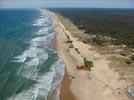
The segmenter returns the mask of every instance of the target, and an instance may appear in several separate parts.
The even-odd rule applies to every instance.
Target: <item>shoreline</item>
[[[70,100],[89,100],[89,98],[92,100],[129,100],[127,96],[125,94],[126,90],[127,89],[125,88],[131,85],[133,83],[122,80],[121,79],[118,83],[117,81],[119,76],[118,77],[118,73],[110,69],[108,65],[109,63],[109,61],[103,56],[92,50],[90,50],[91,48],[91,46],[83,43],[76,38],[72,36],[68,30],[66,30],[64,26],[58,18],[56,14],[55,13],[51,13],[56,29],[57,34],[56,39],[56,47],[59,54],[63,60],[64,60],[66,73],[65,73],[63,82],[62,83],[61,92],[60,96],[61,100],[65,100],[66,98]],[[94,67],[90,70],[93,70],[91,72],[82,68],[78,68],[81,66],[84,66],[83,59],[83,57],[88,57],[93,61]],[[70,43],[67,43],[68,40],[66,35],[64,34],[67,34],[72,42],[74,48],[70,47]],[[75,48],[78,48],[80,52],[80,54],[77,53],[79,52],[76,52]],[[83,48],[85,49],[83,52]],[[110,78],[113,77],[115,78]],[[97,87],[97,91],[96,89]],[[71,98],[70,96],[71,94]]]
[[[61,84],[60,95],[60,100],[69,100],[67,99],[72,100],[78,100],[76,98],[71,91],[70,87],[71,85],[71,75],[69,75],[69,73],[67,71],[66,65],[67,66],[69,65],[66,63],[64,58],[63,57],[63,56],[60,51],[61,49],[59,47],[59,42],[58,44],[59,41],[57,40],[61,40],[57,38],[60,38],[59,33],[56,34],[55,43],[55,48],[57,52],[58,52],[60,57],[64,60],[65,68],[65,69],[64,73],[65,71],[64,76]],[[60,20],[56,20],[55,16],[56,17],[53,13],[52,15],[55,25],[57,22],[55,22]],[[68,51],[67,49],[67,51],[65,50],[67,53]],[[62,43],[64,41],[63,39]]]
[[[69,100],[76,100],[74,96],[71,92],[69,88],[71,83],[71,80],[69,79],[69,75],[66,70],[66,66],[65,68],[66,65],[64,65],[64,75],[61,81],[60,88],[59,92],[61,93],[58,95],[60,99],[57,100],[68,100],[69,97]],[[52,48],[56,51],[60,58],[61,60],[62,58],[59,53],[58,51],[57,42],[57,33],[54,38],[52,44],[53,42],[52,47]],[[48,96],[48,100],[56,99],[55,98],[55,97],[57,94],[56,90],[55,90]]]
[[[68,100],[69,97],[69,100],[76,100],[76,99],[73,94],[72,94],[70,90],[71,80],[69,77],[69,75],[66,70],[66,64],[64,67],[64,75],[61,83],[60,92],[60,96],[59,94],[60,100]],[[56,49],[57,53],[59,53],[58,50],[57,38],[57,34],[55,37],[54,44],[54,48]],[[62,58],[62,57],[59,58],[63,59]],[[58,55],[60,56],[60,54]],[[65,63],[64,62],[64,64],[65,64]]]

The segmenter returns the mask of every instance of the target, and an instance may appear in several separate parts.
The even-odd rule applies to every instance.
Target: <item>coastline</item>
[[[67,100],[65,99],[74,100],[89,100],[89,98],[92,100],[129,100],[127,96],[125,95],[126,87],[130,86],[133,84],[131,82],[127,82],[123,80],[116,82],[118,78],[118,73],[117,73],[110,69],[108,65],[109,64],[109,60],[108,62],[105,57],[102,56],[96,52],[91,50],[91,46],[83,43],[76,38],[73,37],[68,30],[65,29],[64,25],[63,25],[55,14],[56,13],[51,13],[56,29],[57,34],[56,39],[56,48],[59,54],[63,60],[64,60],[66,73],[65,72],[64,78],[62,84],[60,98],[62,100]],[[87,57],[87,56],[93,61],[94,65],[94,67],[91,72],[82,68],[78,68],[81,66],[84,66],[83,59],[83,57]],[[70,48],[70,44],[66,42],[68,41],[66,36],[65,33],[68,35],[73,42],[74,43],[72,43],[74,47],[79,48],[81,54],[78,54],[75,50],[74,48]],[[110,77],[115,77],[115,79],[113,78]],[[83,48],[85,49],[83,52]],[[96,89],[97,87],[97,91]]]
[[[71,81],[70,76],[67,72],[66,66],[67,66],[65,62],[64,62],[65,66],[64,71],[64,76],[61,84],[60,95],[60,100],[68,100],[69,97],[69,100],[76,100],[75,96],[73,95],[70,89]],[[60,51],[59,53],[60,50],[58,49],[60,49],[58,45],[59,45],[58,40],[58,36],[59,38],[58,34],[59,36],[58,32],[56,36],[55,35],[54,47],[59,54],[60,57],[64,60],[63,55],[62,57]],[[54,22],[55,24],[55,20],[54,18]]]
[[[60,85],[58,89],[60,90],[58,90],[54,89],[48,96],[48,100],[54,100],[52,99],[56,100],[54,99],[59,100],[68,100],[69,97],[69,100],[76,100],[74,96],[71,92],[69,88],[71,83],[71,80],[69,79],[69,75],[66,70],[66,67],[64,66],[65,67],[64,70],[64,75],[62,79],[61,80],[61,84],[58,85]],[[55,35],[55,36],[52,43],[53,43],[52,46],[52,47],[58,54],[59,52],[58,51],[57,39],[57,35]],[[61,60],[62,58],[59,53],[59,58],[60,56]],[[59,96],[60,97],[56,99],[56,96]],[[57,95],[58,91],[60,93]]]

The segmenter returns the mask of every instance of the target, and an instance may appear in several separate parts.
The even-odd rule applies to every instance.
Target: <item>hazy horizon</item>
[[[95,1],[89,0],[47,0],[43,1],[45,0],[41,0],[35,1],[37,0],[31,0],[27,1],[25,0],[21,1],[17,0],[1,0],[0,2],[1,2],[0,6],[2,7],[0,8],[129,8],[133,9],[134,7],[134,0],[117,0],[119,1],[113,0],[93,0]]]

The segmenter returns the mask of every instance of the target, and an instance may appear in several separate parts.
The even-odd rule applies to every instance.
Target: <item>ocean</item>
[[[54,40],[56,34],[54,25],[53,25],[51,16],[50,16],[48,11],[43,9],[1,9],[0,12],[0,100],[48,100],[48,96],[54,91],[52,90],[56,90],[56,95],[54,96],[54,100],[59,100],[60,86],[64,73],[64,64],[62,60],[58,55],[54,48],[53,47],[53,38]]]

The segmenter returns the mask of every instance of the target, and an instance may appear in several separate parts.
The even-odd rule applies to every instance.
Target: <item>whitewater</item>
[[[39,27],[43,27],[36,32],[31,34],[33,34],[37,36],[33,38],[27,43],[29,44],[28,48],[19,55],[12,57],[14,58],[10,61],[13,62],[15,62],[22,63],[21,67],[18,69],[16,74],[19,76],[35,81],[35,83],[29,88],[22,91],[17,94],[15,94],[8,98],[8,100],[48,100],[48,96],[54,91],[56,91],[56,95],[53,96],[54,100],[59,100],[60,88],[64,73],[64,64],[62,59],[58,56],[57,52],[53,49],[52,44],[54,37],[55,39],[56,32],[54,31],[54,27],[55,27],[52,22],[51,17],[48,10],[41,9],[37,11],[41,12],[40,13],[39,17],[33,22],[32,26]],[[50,58],[54,59],[53,62],[53,63],[49,69],[42,68],[42,66],[46,66],[46,67],[50,65],[49,59],[52,59]],[[45,65],[46,61],[48,64]]]

